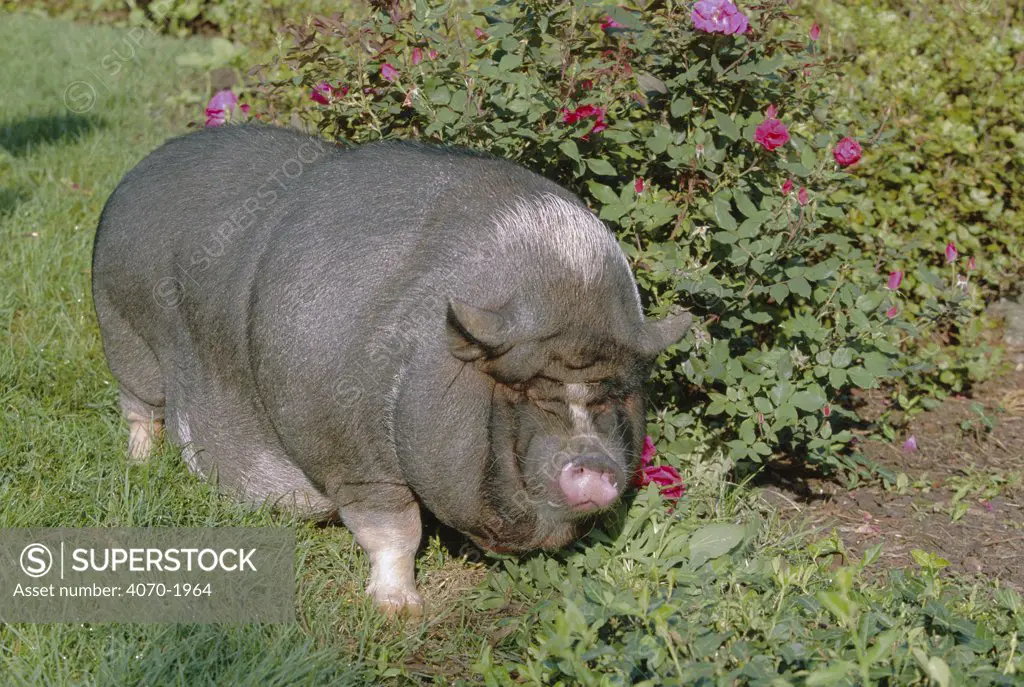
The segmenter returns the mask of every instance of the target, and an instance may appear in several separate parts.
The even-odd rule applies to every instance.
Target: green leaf
[[[593,173],[603,176],[616,176],[617,173],[614,167],[606,160],[599,158],[587,158],[586,163]]]
[[[882,354],[875,352],[870,352],[864,355],[864,367],[873,374],[880,377],[888,376],[890,373],[890,363],[888,357]]]
[[[929,656],[921,649],[917,647],[913,647],[911,651],[923,671],[940,687],[948,687],[951,683],[951,673],[949,668],[945,661],[939,656]]]
[[[728,230],[733,230],[737,229],[737,223],[731,212],[728,191],[717,193],[713,200],[713,205],[716,221],[721,228]]]
[[[744,318],[749,321],[760,324],[765,324],[772,321],[772,317],[769,313],[761,311],[753,311],[750,307],[741,312]]]
[[[853,366],[846,370],[847,375],[853,384],[860,388],[866,389],[870,389],[875,387],[877,383],[876,377],[871,373],[860,366]]]
[[[581,157],[576,142],[570,139],[566,139],[559,144],[559,150],[569,158],[577,162],[581,162]]]
[[[655,126],[653,135],[648,138],[646,143],[649,150],[656,154],[660,154],[664,152],[672,141],[672,131],[666,127],[661,125]]]
[[[463,90],[457,90],[452,96],[449,104],[452,109],[457,110],[462,110],[465,106],[467,101],[468,95],[467,91]]]
[[[831,354],[831,363],[834,367],[843,368],[848,367],[852,361],[852,350],[846,347],[839,347]]]
[[[599,213],[599,218],[609,222],[616,222],[629,211],[630,207],[619,202],[611,202],[603,205]]]
[[[501,60],[498,63],[498,69],[504,72],[511,72],[517,70],[522,64],[522,55],[518,55],[510,52],[502,56]]]
[[[832,663],[822,668],[818,668],[807,676],[805,683],[808,687],[826,687],[844,682],[849,674],[855,670],[856,665],[849,661],[840,660]]]
[[[789,287],[784,283],[776,283],[769,288],[769,294],[776,303],[782,303],[789,294]]]
[[[811,287],[807,280],[803,276],[798,276],[791,279],[788,284],[790,291],[804,298],[809,298],[811,294]]]
[[[761,213],[757,212],[754,216],[743,221],[739,226],[737,234],[742,238],[752,239],[756,238],[761,231]]]
[[[843,209],[830,205],[822,203],[817,206],[817,214],[820,216],[832,219],[841,219],[847,215]]]
[[[856,300],[856,307],[865,313],[872,312],[877,309],[885,295],[878,291],[873,291],[862,295]]]
[[[801,153],[801,164],[809,169],[813,169],[816,165],[817,161],[815,151],[809,144],[805,144]]]
[[[606,185],[597,182],[593,180],[588,180],[587,185],[592,196],[602,204],[620,203],[620,199],[611,188]]]
[[[737,140],[741,138],[741,134],[739,129],[733,120],[726,115],[717,111],[713,113],[713,118],[720,132],[728,138],[732,140]]]
[[[841,623],[849,623],[852,619],[856,606],[851,601],[838,591],[821,591],[816,596],[817,598],[827,610],[829,610]]]
[[[753,418],[748,418],[740,424],[738,432],[739,437],[748,444],[752,444],[756,441],[755,428],[755,424]]]
[[[763,75],[769,75],[773,73],[781,66],[783,59],[782,54],[768,59],[763,59],[756,63],[753,70],[756,74]]]
[[[783,351],[778,360],[776,370],[777,377],[782,380],[789,379],[792,377],[793,369],[793,363],[791,355],[788,351]]]
[[[451,101],[451,93],[448,88],[444,86],[437,87],[439,88],[432,89],[427,92],[427,97],[430,102],[435,104],[446,105]]]
[[[651,93],[659,93],[664,94],[668,93],[668,89],[664,81],[646,72],[640,72],[636,74],[637,84],[644,92]]]
[[[791,426],[795,424],[797,420],[797,413],[792,403],[787,401],[781,405],[775,413],[776,423],[777,427],[782,427]]]
[[[949,566],[950,562],[936,554],[925,551],[921,549],[911,549],[911,555],[916,564],[923,568],[931,570],[939,570]]]
[[[681,96],[674,99],[671,104],[670,109],[671,115],[675,117],[681,117],[687,114],[692,110],[693,104],[692,98],[688,96]]]
[[[813,412],[820,411],[826,402],[826,398],[818,385],[814,384],[810,389],[804,391],[800,391],[794,394],[791,400],[792,404],[798,408],[807,412]]]
[[[436,111],[435,119],[443,124],[451,124],[459,120],[459,115],[449,108],[447,107],[439,107]]]
[[[712,401],[705,409],[705,414],[711,416],[719,415],[725,412],[725,400],[724,397],[720,399]]]
[[[738,210],[747,218],[758,218],[761,213],[759,209],[755,206],[746,192],[736,187],[732,194]]]
[[[865,660],[870,665],[882,661],[900,636],[900,630],[896,629],[891,629],[877,636],[875,643],[865,652]]]
[[[714,523],[703,527],[695,532],[689,539],[689,551],[690,561],[694,568],[699,567],[708,561],[726,554],[738,546],[743,540],[745,533],[745,528],[741,525],[725,523]]]

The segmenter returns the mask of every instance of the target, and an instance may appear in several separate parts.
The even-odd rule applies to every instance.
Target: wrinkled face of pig
[[[616,371],[611,371],[605,376],[589,376],[585,367],[582,375],[560,376],[547,371],[521,384],[512,385],[503,395],[503,401],[510,404],[515,430],[516,452],[528,490],[543,503],[536,503],[539,509],[552,511],[551,515],[573,521],[611,506],[619,497],[635,467],[637,453],[643,441],[644,407],[638,384]]]
[[[483,547],[514,552],[567,545],[594,516],[614,506],[626,490],[637,465],[645,434],[645,408],[642,388],[656,354],[685,335],[691,321],[688,313],[645,324],[634,341],[624,343],[601,338],[595,332],[563,333],[536,340],[509,341],[508,324],[501,314],[453,303],[449,313],[454,355],[475,365],[493,384],[491,415],[491,461],[486,490],[491,496],[499,523],[485,534],[469,533]]]

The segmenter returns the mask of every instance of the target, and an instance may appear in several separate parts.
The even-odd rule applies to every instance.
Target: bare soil
[[[876,481],[850,489],[822,476],[776,473],[764,496],[790,519],[824,536],[836,530],[853,558],[880,542],[883,546],[879,563],[886,569],[914,566],[912,551],[917,549],[936,554],[950,563],[945,571],[981,580],[996,580],[1024,591],[1024,431],[1024,369],[1017,351],[1005,372],[973,388],[968,396],[949,397],[940,407],[913,417],[896,442],[865,440],[859,446],[865,456],[896,474],[905,473],[902,488],[886,487]],[[858,399],[858,415],[869,420],[884,409],[884,394],[869,394]],[[981,405],[994,425],[990,430],[972,403]],[[902,443],[913,434],[918,450],[905,450]]]

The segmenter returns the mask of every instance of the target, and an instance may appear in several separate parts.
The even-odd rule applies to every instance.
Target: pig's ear
[[[658,320],[649,320],[644,325],[641,337],[641,350],[647,356],[653,358],[671,345],[682,339],[690,328],[692,321],[692,316],[689,312],[683,311]]]
[[[455,357],[466,362],[478,359],[486,355],[499,353],[508,348],[509,333],[509,324],[504,316],[498,312],[476,307],[457,300],[451,300],[448,305],[447,318],[450,350]]]

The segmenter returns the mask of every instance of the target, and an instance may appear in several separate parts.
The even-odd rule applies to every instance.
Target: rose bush
[[[906,343],[915,362],[894,387],[892,411],[912,411],[934,404],[933,396],[964,391],[999,368],[999,351],[989,345],[991,324],[982,314],[987,303],[1019,294],[1024,271],[1024,135],[1019,124],[1024,106],[1024,73],[1019,62],[1024,46],[1024,7],[1020,3],[988,2],[929,3],[923,0],[829,1],[797,4],[805,20],[822,24],[821,43],[848,61],[836,90],[845,96],[837,103],[864,132],[873,127],[876,133],[858,138],[864,146],[863,160],[848,170],[860,181],[855,195],[841,190],[836,202],[851,203],[842,225],[866,255],[871,255],[888,270],[903,269],[906,274],[901,302],[905,313],[931,322],[929,337]],[[933,305],[951,283],[965,282],[964,307],[974,316],[958,319],[939,315]],[[944,267],[942,246],[951,241],[966,260],[945,268],[948,276],[940,282],[930,272]]]
[[[875,129],[854,130],[837,118],[831,90],[838,67],[808,36],[808,25],[791,17],[783,0],[739,7],[730,2],[671,3],[638,9],[537,1],[498,4],[472,15],[424,0],[407,13],[395,8],[364,21],[327,17],[293,30],[297,48],[270,68],[288,76],[265,85],[266,120],[300,117],[345,144],[392,138],[416,138],[477,148],[517,161],[579,193],[618,234],[636,272],[648,310],[655,316],[682,305],[699,315],[693,335],[664,357],[656,375],[654,408],[661,408],[652,429],[676,455],[712,439],[723,442],[733,460],[760,461],[782,452],[838,465],[852,435],[847,426],[855,417],[841,405],[848,387],[868,388],[901,373],[900,341],[914,334],[914,324],[893,313],[897,295],[887,287],[887,265],[900,266],[898,257],[866,255],[838,222],[844,211],[832,199],[839,188],[853,199],[857,181],[839,165],[852,165]],[[324,83],[338,84],[327,104],[312,96]],[[949,312],[948,303],[938,299],[938,312]]]

